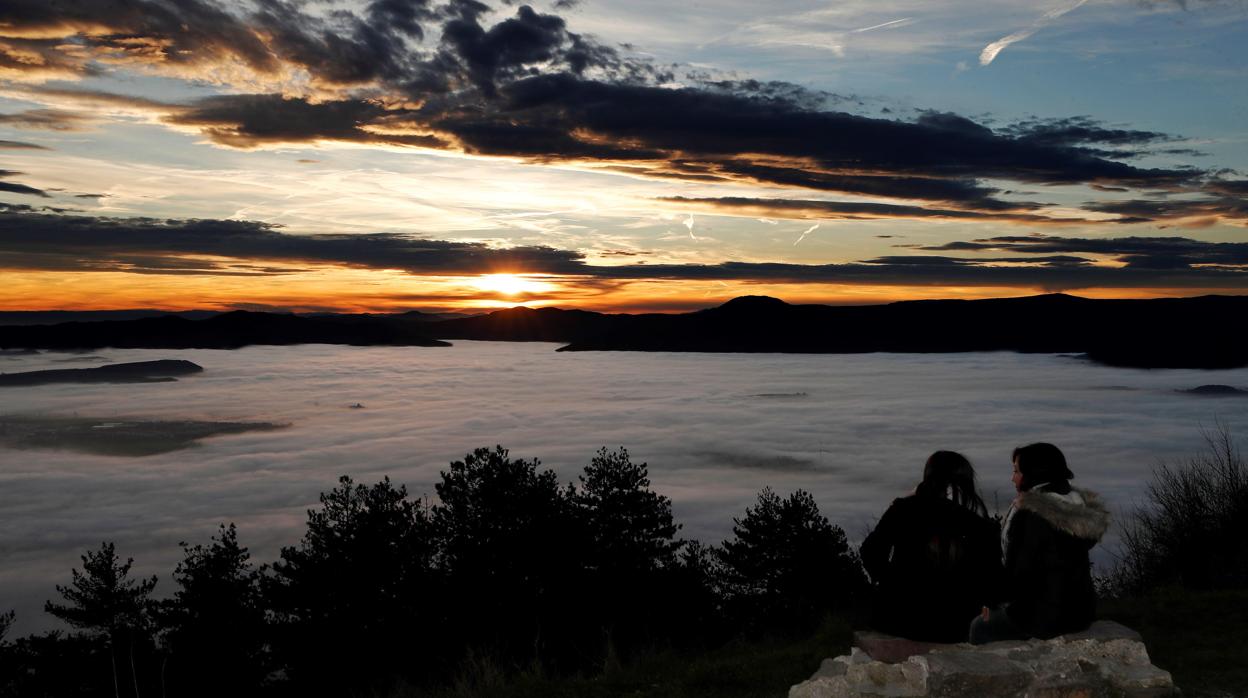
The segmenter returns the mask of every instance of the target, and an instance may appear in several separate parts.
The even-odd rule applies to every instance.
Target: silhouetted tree
[[[666,640],[682,647],[703,647],[717,644],[734,630],[732,619],[725,617],[720,578],[722,574],[717,547],[690,540],[684,541],[673,565],[662,574],[661,594],[656,612],[668,619],[664,634]]]
[[[10,611],[0,614],[0,646],[4,646],[6,642],[6,636],[15,621],[15,611],[11,610]]]
[[[636,643],[643,635],[662,630],[654,625],[666,621],[664,598],[670,591],[663,576],[673,571],[681,542],[673,539],[679,527],[673,520],[670,500],[650,489],[647,464],[634,464],[625,448],[610,452],[604,447],[598,451],[579,478],[581,486],[572,496],[584,529],[587,547],[585,554],[593,600],[610,639],[617,649]]]
[[[733,537],[723,543],[716,555],[722,566],[722,579],[730,609],[741,616],[750,631],[765,629],[799,631],[809,631],[828,613],[847,609],[865,586],[865,579],[857,556],[850,547],[843,531],[821,515],[812,495],[800,489],[784,500],[769,488],[763,488],[754,507],[747,507],[744,517],[734,518]]]
[[[280,560],[274,564],[267,591],[278,624],[274,647],[292,679],[298,684],[321,691],[367,691],[389,683],[398,672],[418,675],[437,665],[428,645],[438,637],[437,596],[432,568],[433,546],[425,511],[419,503],[408,498],[405,486],[394,487],[388,478],[370,487],[356,484],[344,475],[335,489],[320,496],[321,510],[308,510],[307,531],[299,546],[283,548]]]
[[[239,544],[235,525],[222,526],[209,545],[181,545],[185,557],[177,566],[173,576],[178,588],[173,597],[159,605],[166,649],[170,654],[166,676],[168,694],[180,696],[238,696],[255,694],[266,674],[264,643],[266,639],[265,614],[261,596],[259,571],[252,566],[247,549]]]
[[[0,647],[0,696],[16,698],[61,698],[115,696],[118,690],[113,681],[111,655],[106,637],[97,633],[78,633],[66,634],[60,631],[52,631],[42,634],[22,637]]]
[[[45,611],[75,627],[107,638],[112,665],[115,695],[120,697],[122,683],[118,669],[118,650],[124,649],[130,671],[130,683],[137,698],[141,692],[135,657],[135,642],[146,644],[149,640],[149,597],[157,582],[156,576],[141,580],[130,579],[129,575],[133,562],[131,558],[122,563],[117,556],[113,542],[104,542],[98,551],[88,551],[82,556],[83,570],[71,569],[72,580],[69,586],[56,585],[56,589],[66,603],[45,602]]]
[[[589,649],[578,641],[588,619],[576,596],[580,593],[584,533],[578,525],[569,490],[562,489],[553,470],[539,470],[540,460],[510,459],[508,450],[500,446],[494,449],[480,448],[451,464],[435,488],[441,503],[432,507],[431,518],[441,542],[442,563],[448,577],[456,645],[498,655],[501,660],[525,664],[538,659],[558,664],[561,660],[575,662]]]

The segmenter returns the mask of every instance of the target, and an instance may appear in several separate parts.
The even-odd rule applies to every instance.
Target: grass
[[[823,659],[848,652],[852,637],[850,626],[843,621],[829,621],[815,634],[807,638],[783,640],[736,641],[714,650],[687,653],[669,650],[651,652],[608,668],[596,676],[549,678],[534,670],[507,677],[486,662],[473,662],[457,686],[440,692],[430,693],[413,690],[396,692],[391,698],[592,698],[620,697],[709,698],[782,698],[792,685],[808,679],[818,668]]]
[[[1188,697],[1207,698],[1248,695],[1248,590],[1202,592],[1172,589],[1133,598],[1101,601],[1100,616],[1120,622],[1140,632],[1143,636],[1154,664],[1171,672],[1176,683]]]
[[[716,649],[702,652],[654,651],[622,663],[614,662],[594,676],[550,677],[537,670],[506,672],[484,659],[466,663],[456,686],[432,692],[412,688],[393,692],[388,698],[615,698],[777,698],[785,696],[790,686],[810,678],[824,658],[848,653],[853,633],[845,620],[828,621],[815,635],[799,639],[736,641]],[[1172,589],[1130,598],[1101,600],[1099,616],[1122,623],[1142,633],[1154,664],[1171,672],[1187,698],[1228,698],[1248,695],[1248,590],[1202,592]]]

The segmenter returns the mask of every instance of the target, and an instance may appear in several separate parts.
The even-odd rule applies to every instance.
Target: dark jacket
[[[1019,494],[1005,523],[1006,612],[1011,621],[1033,637],[1046,638],[1086,629],[1094,619],[1096,602],[1090,568],[1089,551],[1102,537],[1109,525],[1110,515],[1098,495],[1089,491],[1071,488],[1067,494],[1046,491],[1041,487]]]
[[[995,602],[1001,576],[1000,530],[996,523],[946,499],[928,496],[914,495],[895,500],[863,543],[860,552],[864,565],[876,586],[872,624],[879,630],[917,640],[941,642],[966,641],[970,622],[984,606]]]

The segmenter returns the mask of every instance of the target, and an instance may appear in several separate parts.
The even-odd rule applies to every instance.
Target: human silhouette
[[[875,585],[873,624],[878,630],[916,640],[939,642],[966,641],[967,625],[985,605],[994,600],[993,592],[1000,587],[1001,563],[999,526],[987,515],[986,507],[976,490],[974,469],[965,457],[953,451],[937,451],[928,458],[921,483],[912,495],[895,500],[860,547],[862,560]]]
[[[1099,541],[1109,526],[1110,514],[1096,493],[1070,486],[1073,475],[1061,450],[1050,443],[1036,443],[1014,449],[1014,482],[1018,494],[1004,520],[1002,538],[1005,551],[1005,584],[1002,605],[985,609],[971,624],[970,641],[976,644],[1008,639],[1047,638],[1084,629],[1094,620],[1096,599],[1090,569],[1089,550]]]

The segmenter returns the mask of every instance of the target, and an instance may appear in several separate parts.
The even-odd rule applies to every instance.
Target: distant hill
[[[1228,368],[1248,365],[1248,333],[1240,320],[1248,311],[1248,297],[1230,296],[1136,300],[1095,300],[1060,294],[1007,299],[910,301],[871,306],[792,305],[778,299],[760,296],[739,297],[717,307],[684,314],[612,315],[572,310],[515,308],[466,319],[444,321],[431,326],[432,335],[444,339],[565,342],[560,351],[659,351],[819,353],[1008,351],[1087,354],[1090,359],[1111,365],[1150,368]]]
[[[360,345],[450,346],[430,337],[428,323],[387,316],[372,317],[358,316],[307,317],[288,314],[231,311],[200,320],[192,320],[172,315],[126,320],[95,322],[74,322],[51,325],[0,327],[0,348],[66,349],[123,348],[236,348],[249,345],[286,345],[315,343]]]
[[[518,307],[475,316],[439,319],[423,313],[303,316],[236,311],[198,320],[169,316],[124,321],[73,323],[34,327],[0,327],[0,348],[56,349],[114,347],[184,348],[230,348],[254,344],[330,343],[334,344],[436,346],[453,339],[555,342],[565,344],[559,351],[649,351],[825,353],[1005,351],[1086,354],[1090,359],[1113,366],[1148,368],[1226,368],[1248,366],[1248,331],[1240,319],[1248,315],[1248,295],[1136,300],[1096,300],[1058,294],[1007,299],[911,301],[871,306],[794,305],[761,295],[736,298],[720,306],[683,314],[608,314],[577,310]]]
[[[69,311],[62,310],[42,311],[0,311],[0,326],[19,325],[57,324],[68,322],[83,322],[137,319],[147,317],[174,316],[198,320],[218,315],[220,311],[202,310],[172,311],[149,309],[127,309],[125,310]]]

